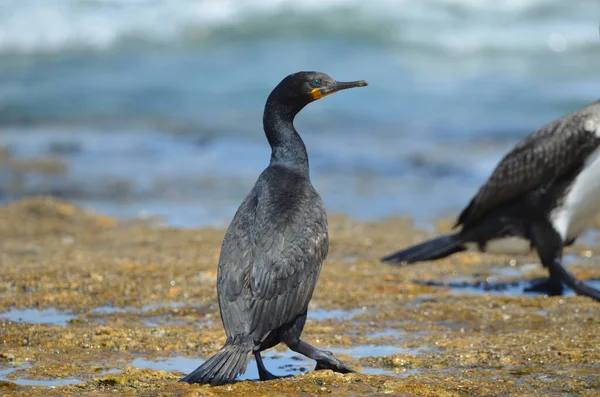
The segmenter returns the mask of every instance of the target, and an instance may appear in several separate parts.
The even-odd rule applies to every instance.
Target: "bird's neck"
[[[280,165],[293,168],[309,177],[309,172],[308,157],[305,145],[295,128],[293,124],[294,118],[298,111],[292,107],[274,101],[270,98],[267,102],[265,109],[263,120],[264,129],[268,140],[272,150],[270,165]]]

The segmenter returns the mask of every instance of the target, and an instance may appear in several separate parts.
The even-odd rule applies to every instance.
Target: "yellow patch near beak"
[[[322,98],[322,97],[330,95],[338,91],[336,90],[330,91],[324,94],[322,93],[321,88],[313,88],[311,91],[312,94],[314,99],[316,100]]]
[[[314,99],[316,100],[322,98],[324,95],[321,93],[320,88],[314,88],[311,90],[311,94],[312,94]]]

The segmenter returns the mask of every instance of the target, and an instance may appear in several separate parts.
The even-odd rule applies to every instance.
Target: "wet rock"
[[[11,390],[16,390],[18,389],[18,385],[12,382],[6,381],[1,381],[0,379],[0,390],[8,391]]]
[[[276,357],[287,351],[284,346],[275,347],[269,370],[293,377],[266,382],[242,381],[220,387],[181,384],[177,380],[219,349],[225,340],[218,309],[215,284],[216,268],[224,230],[210,228],[197,230],[153,227],[147,224],[119,222],[54,199],[37,197],[0,207],[0,314],[15,310],[52,308],[75,317],[64,324],[0,321],[0,390],[17,390],[29,396],[49,396],[49,386],[19,384],[37,381],[77,381],[79,385],[53,384],[52,394],[85,396],[241,396],[300,395],[491,396],[597,395],[600,354],[600,325],[597,302],[577,296],[553,297],[521,295],[518,282],[546,274],[534,256],[513,263],[515,258],[467,254],[416,266],[396,267],[378,263],[381,255],[428,237],[404,217],[377,222],[358,222],[346,217],[330,217],[330,258],[325,262],[310,310],[327,314],[308,319],[302,339],[347,361],[359,373],[342,375],[328,371],[312,371],[315,363],[303,358],[287,359],[284,369]],[[598,246],[572,247],[573,256],[585,251],[585,260],[577,261],[570,268],[577,276],[600,277]],[[468,295],[451,285],[478,286],[482,293]],[[187,367],[168,366],[172,357],[186,358]],[[134,359],[142,359],[155,369],[132,367]],[[531,266],[520,272],[521,261]],[[494,269],[513,269],[496,273]],[[256,371],[252,360],[248,368]]]

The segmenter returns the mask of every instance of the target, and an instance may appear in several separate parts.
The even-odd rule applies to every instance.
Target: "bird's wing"
[[[328,249],[327,224],[324,206],[320,198],[307,181],[308,185],[295,190],[289,206],[284,210],[275,205],[270,193],[258,194],[252,219],[243,215],[236,215],[225,238],[221,254],[218,279],[221,313],[228,337],[243,334],[252,334],[259,339],[265,337],[270,331],[290,322],[306,311],[319,275],[320,269]]]
[[[489,211],[497,207],[511,202],[534,190],[545,188],[557,179],[582,165],[583,160],[597,148],[600,141],[598,130],[600,126],[600,104],[596,103],[577,112],[572,113],[543,127],[523,140],[510,152],[502,159],[488,180],[479,190],[477,194],[459,216],[457,224],[466,227],[477,221]]]
[[[327,254],[328,248],[327,220],[323,203],[311,186],[307,186],[304,193],[308,194],[305,200],[296,198],[297,207],[278,216],[268,204],[263,209],[259,208],[257,219],[263,226],[258,229],[257,240],[253,254],[254,260],[250,277],[250,290],[252,298],[252,319],[251,332],[259,336],[264,336],[269,331],[291,322],[306,311],[318,278],[322,263]]]
[[[254,229],[256,211],[258,200],[255,186],[241,204],[228,228],[223,241],[220,254],[217,279],[217,287],[221,316],[227,337],[249,333],[248,327],[245,320],[247,310],[244,299],[249,279],[249,275],[253,261]]]

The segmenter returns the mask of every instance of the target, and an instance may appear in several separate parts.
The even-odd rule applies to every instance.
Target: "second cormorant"
[[[220,311],[227,338],[224,346],[212,357],[182,380],[183,382],[218,385],[232,382],[240,374],[244,372],[251,355],[255,358],[261,380],[276,379],[263,365],[261,352],[283,342],[291,349],[316,361],[316,369],[328,369],[345,374],[353,371],[329,352],[318,349],[299,339],[307,317],[307,311],[320,270],[328,251],[328,233],[326,212],[322,200],[310,182],[308,159],[305,145],[292,124],[296,114],[309,103],[344,89],[367,86],[365,81],[338,82],[323,73],[313,72],[300,72],[288,76],[272,91],[266,103],[263,120],[266,135],[272,150],[269,166],[262,172],[255,185],[238,209],[226,233],[222,246],[218,268],[217,289]]]
[[[569,114],[548,124],[524,139],[502,159],[490,177],[460,215],[455,226],[463,226],[460,231],[419,244],[383,258],[384,262],[405,264],[441,258],[472,247],[483,252],[511,254],[526,254],[535,247],[543,265],[549,270],[549,278],[527,289],[555,295],[562,295],[563,283],[579,294],[600,300],[600,292],[578,280],[562,266],[563,247],[570,245],[589,227],[594,218],[600,211],[600,100],[578,111]]]

